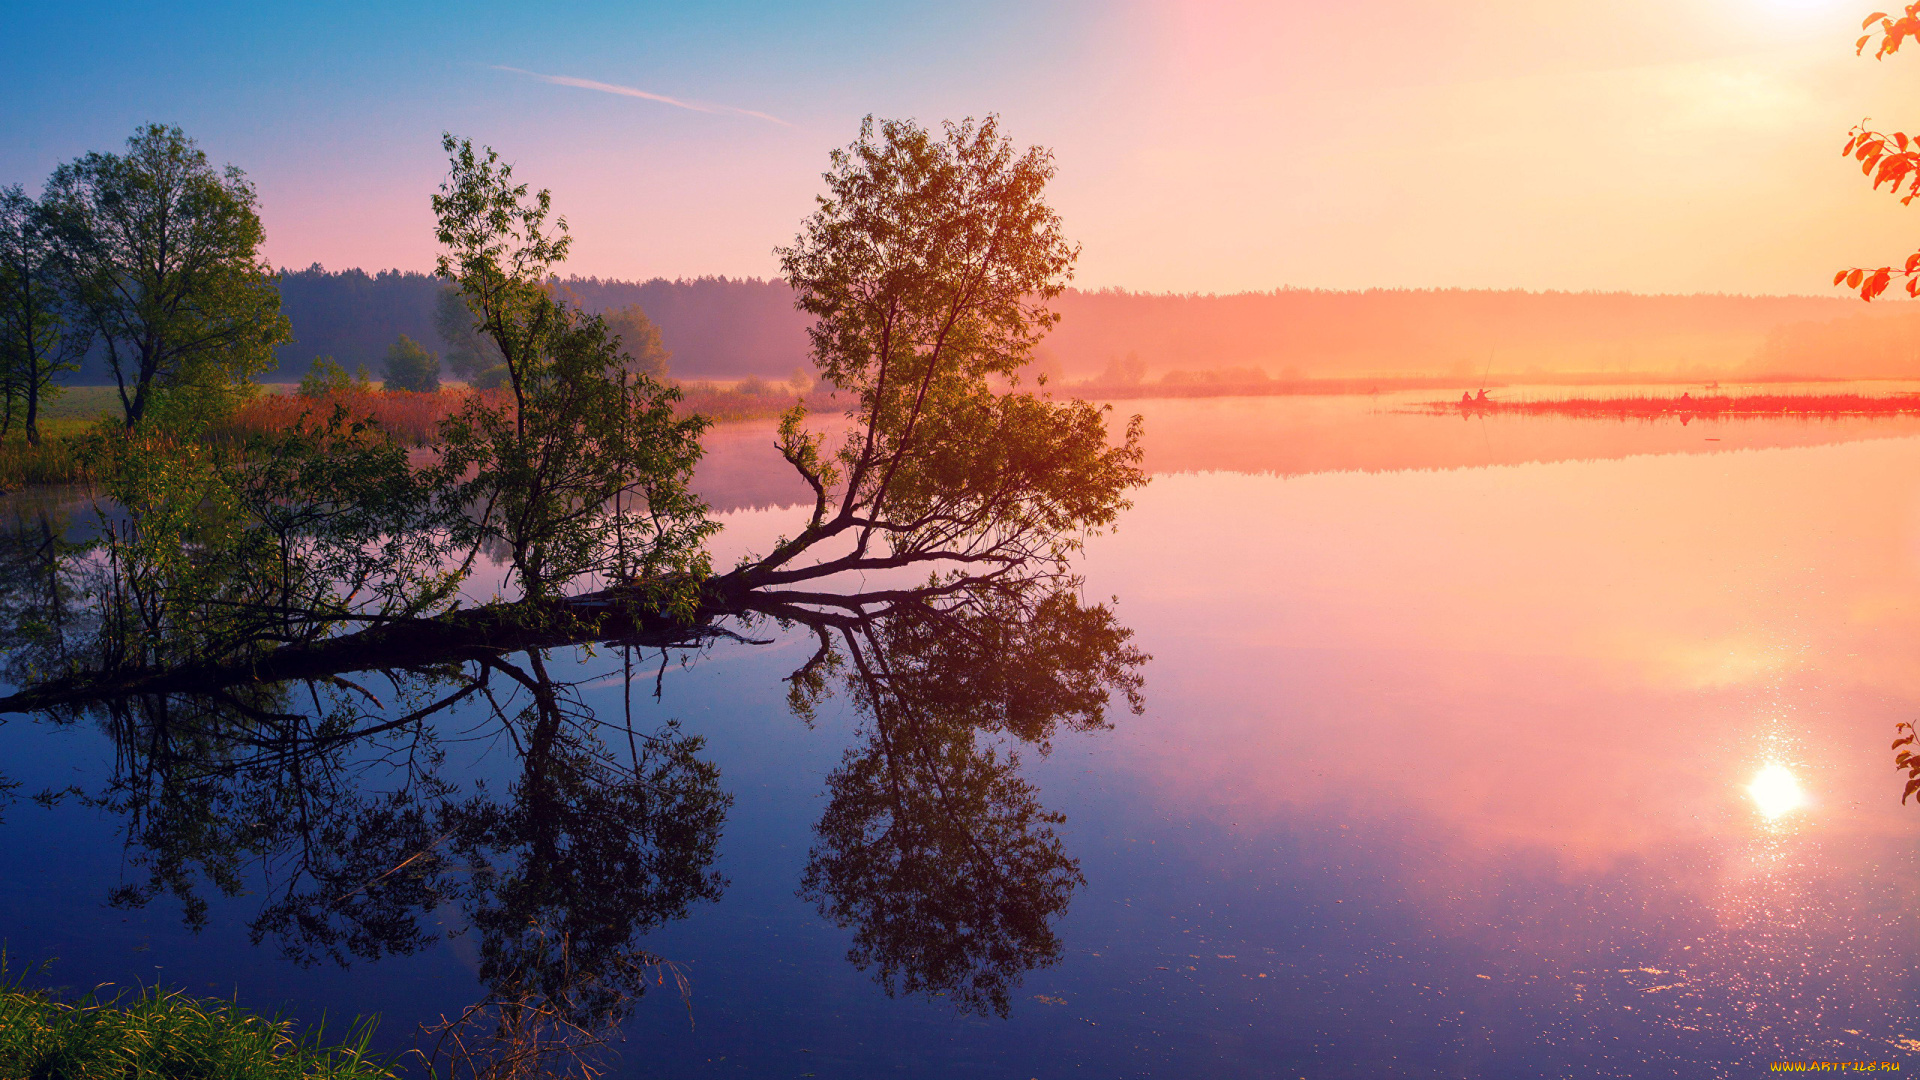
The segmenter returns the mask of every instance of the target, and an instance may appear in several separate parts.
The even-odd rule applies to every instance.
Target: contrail
[[[502,65],[493,65],[494,69],[527,76],[552,84],[567,86],[652,101],[692,111],[713,114],[727,114],[751,117],[791,127],[787,122],[767,113],[725,105],[683,100],[630,87],[570,76],[545,74]]]

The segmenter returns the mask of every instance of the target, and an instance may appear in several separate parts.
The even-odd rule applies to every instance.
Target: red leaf
[[[1882,12],[1875,12],[1864,20],[1862,24],[1862,29],[1868,28],[1875,22],[1886,18],[1886,13]]]
[[[1833,284],[1838,287],[1846,277],[1848,272],[1844,269],[1835,273]]]
[[[1846,280],[1848,288],[1857,288],[1862,280],[1864,273],[1863,269],[1855,268],[1848,275]]]

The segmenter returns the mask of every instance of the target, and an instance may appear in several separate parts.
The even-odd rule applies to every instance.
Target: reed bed
[[[17,490],[29,486],[86,483],[92,479],[84,456],[80,451],[80,438],[76,436],[46,436],[38,446],[30,445],[22,437],[13,437],[0,442],[0,492]]]
[[[356,388],[315,397],[289,393],[260,394],[240,407],[221,433],[237,435],[281,433],[297,425],[306,417],[310,423],[324,422],[338,406],[353,420],[370,419],[399,441],[418,446],[435,441],[441,420],[460,409],[470,395],[480,395],[496,403],[507,399],[507,391],[498,389],[480,391],[463,388],[445,389],[435,393]]]
[[[0,1077],[72,1080],[383,1080],[397,1075],[394,1067],[367,1054],[372,1024],[356,1023],[343,1043],[326,1045],[321,1031],[297,1035],[290,1021],[260,1017],[228,1002],[195,999],[155,988],[134,996],[102,1000],[90,996],[70,1005],[41,992],[26,990],[17,980],[0,983]]]
[[[1812,418],[1920,416],[1920,393],[1869,395],[1848,393],[1808,394],[1693,395],[1689,392],[1678,396],[1639,395],[1542,400],[1454,402],[1431,402],[1423,407],[1426,412],[1445,413],[1544,415],[1606,419],[1807,417]]]
[[[318,397],[306,397],[290,393],[262,394],[240,408],[222,432],[234,435],[283,432],[298,423],[303,416],[321,422],[338,406],[354,419],[371,419],[401,442],[423,447],[437,440],[440,422],[463,407],[469,396],[478,394],[497,404],[507,402],[510,392],[504,389],[477,390],[454,386],[434,393],[357,388]],[[786,386],[747,380],[733,387],[701,382],[680,385],[683,396],[675,411],[681,415],[699,414],[720,422],[776,417],[802,399],[811,407],[834,408],[838,398],[828,390],[798,393]]]

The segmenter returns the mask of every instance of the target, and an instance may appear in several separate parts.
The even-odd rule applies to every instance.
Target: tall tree
[[[54,380],[59,373],[78,369],[78,359],[88,345],[88,335],[74,323],[58,282],[58,270],[48,223],[41,207],[19,185],[0,190],[0,391],[5,397],[6,426],[10,427],[16,403],[23,406],[26,437],[34,445],[39,443],[38,408],[44,399],[60,392]]]
[[[254,189],[237,167],[215,171],[202,150],[178,128],[154,124],[135,131],[123,155],[92,153],[56,169],[45,198],[57,230],[59,254],[76,300],[107,350],[130,431],[158,407],[171,418],[185,423],[230,404],[252,375],[274,366],[274,345],[290,338],[271,267],[258,252],[264,238]]]

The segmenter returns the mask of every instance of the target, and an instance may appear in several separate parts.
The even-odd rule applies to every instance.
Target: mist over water
[[[632,684],[618,656],[558,651],[552,659],[589,708],[651,732],[676,719],[732,796],[713,866],[725,890],[650,931],[644,944],[687,974],[689,1000],[660,985],[638,999],[608,1076],[1738,1076],[1780,1060],[1915,1061],[1920,853],[1886,744],[1920,699],[1920,419],[1618,421],[1415,413],[1431,391],[1372,396],[1119,401],[1115,412],[1146,414],[1149,484],[1111,534],[1091,538],[1079,566],[1086,598],[1107,599],[1145,653],[1145,711],[1102,730],[1060,730],[1042,747],[998,737],[1084,879],[1049,923],[1059,951],[1014,962],[1007,1016],[961,1008],[942,990],[888,992],[848,928],[803,889],[831,781],[872,728],[844,695],[823,700],[809,724],[788,710],[786,678],[813,650],[804,628],[780,628],[647,665]],[[380,1012],[384,1045],[404,1049],[416,1026],[473,1000],[481,959],[455,907],[438,909],[435,944],[415,954],[302,968],[247,932],[275,877],[247,866],[250,895],[215,898],[197,935],[173,897],[113,908],[108,896],[141,874],[120,818],[73,797],[40,807],[27,794],[100,786],[116,753],[103,731],[13,716],[0,725],[0,770],[21,786],[0,816],[0,930],[13,964],[54,960],[49,978],[73,987],[155,980],[310,1019]],[[728,526],[715,542],[716,567],[799,527],[804,488],[776,470],[770,423],[716,427],[697,484]],[[512,752],[473,709],[440,719],[450,777],[510,785]]]

